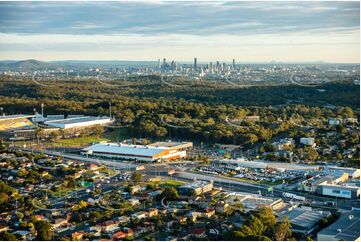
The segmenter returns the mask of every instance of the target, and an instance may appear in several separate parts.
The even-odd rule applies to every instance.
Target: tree
[[[258,212],[257,215],[257,216],[263,223],[267,228],[271,228],[277,223],[277,219],[274,214],[272,208],[268,207],[261,207]]]
[[[134,172],[131,177],[131,179],[134,183],[138,183],[140,182],[142,178],[142,174],[138,172]]]
[[[16,236],[12,234],[7,231],[3,231],[5,232],[1,232],[0,235],[0,241],[15,241],[17,240]]]
[[[291,224],[288,218],[286,217],[284,218],[283,218],[282,222],[276,224],[274,228],[274,239],[278,241],[283,241],[292,236],[291,225]]]
[[[57,141],[60,137],[61,133],[58,131],[55,131],[51,132],[50,136],[53,141]]]
[[[252,233],[248,235],[259,235],[263,234],[267,227],[265,227],[264,223],[258,218],[252,215],[246,220],[245,225],[247,226],[251,229]]]
[[[244,240],[249,241],[271,241],[271,239],[266,236],[262,235],[250,235],[252,236],[248,236],[244,237]]]
[[[99,138],[102,133],[104,132],[104,128],[103,127],[99,125],[95,125],[93,128],[93,131],[96,137]]]
[[[1,192],[3,193],[0,193],[0,205],[6,204],[8,202],[9,198],[9,196],[5,193]]]
[[[304,150],[306,153],[306,159],[310,161],[315,161],[319,156],[318,152],[314,148],[308,147],[307,146]]]
[[[51,228],[52,229],[51,225],[48,221],[42,220],[38,221],[36,221],[35,224],[36,236],[36,240],[44,241],[48,241],[52,240],[52,236],[53,236],[52,232]]]
[[[179,195],[177,190],[173,187],[166,187],[164,191],[162,192],[162,196],[166,198],[168,200],[175,200],[179,199]]]

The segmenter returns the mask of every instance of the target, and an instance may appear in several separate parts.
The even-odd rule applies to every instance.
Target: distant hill
[[[48,69],[53,67],[53,65],[46,62],[30,59],[31,60],[13,61],[1,61],[0,64],[0,70],[7,71],[5,70],[20,71],[28,71],[41,70]]]
[[[99,61],[93,60],[85,61],[77,60],[55,61],[51,61],[47,62],[31,59],[28,60],[14,61],[8,60],[10,61],[0,61],[0,71],[30,71],[50,69],[57,69],[61,68],[72,69],[77,69],[99,67],[97,68],[112,67],[128,67],[135,66],[152,67],[156,66],[157,62],[153,61],[116,61],[118,60],[110,61]]]

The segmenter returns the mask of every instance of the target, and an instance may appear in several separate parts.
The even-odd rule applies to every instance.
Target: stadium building
[[[36,125],[33,124],[33,123],[28,119],[34,116],[30,115],[23,115],[19,114],[21,115],[12,115],[4,116],[0,117],[0,136],[2,139],[15,140],[22,140],[31,139],[35,134],[35,129]]]
[[[55,127],[63,129],[77,128],[81,128],[89,126],[98,125],[103,125],[112,123],[112,119],[109,117],[100,117],[84,116],[82,117],[78,117],[63,119],[58,119],[46,121],[45,120],[44,124],[51,127]]]
[[[155,162],[173,160],[186,157],[186,152],[183,145],[172,145],[166,146],[150,145],[146,146],[142,145],[133,145],[113,143],[99,143],[83,149],[82,154],[87,155],[110,158],[129,160],[143,161],[150,162]]]
[[[56,133],[60,130],[64,130],[63,137],[71,137],[78,136],[82,130],[97,125],[104,125],[114,122],[110,117],[101,117],[83,116],[79,115],[66,118],[62,115],[49,115],[45,118],[41,115],[38,114],[34,115],[24,115],[20,114],[18,115],[9,115],[0,117],[0,138],[3,139],[17,141],[23,140],[42,139],[51,137],[53,133]]]

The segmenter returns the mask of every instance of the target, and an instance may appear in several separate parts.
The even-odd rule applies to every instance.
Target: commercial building
[[[341,176],[346,173],[349,177],[350,178],[359,178],[360,176],[360,169],[344,167],[342,167],[328,166],[324,168],[323,172],[326,174],[328,174],[336,176]]]
[[[328,227],[323,229],[317,233],[317,241],[359,241],[360,235],[360,210],[355,210],[341,215],[339,219]]]
[[[343,122],[342,121],[341,119],[333,118],[329,118],[328,120],[328,124],[331,126],[339,125]]]
[[[322,195],[335,197],[353,199],[357,199],[360,195],[360,188],[355,186],[346,186],[331,184],[322,184],[317,187],[316,192],[317,193]]]
[[[213,188],[213,182],[204,181],[198,180],[200,181],[195,181],[191,183],[186,184],[179,187],[178,188],[180,194],[185,195],[198,195],[211,191]]]
[[[291,138],[284,138],[286,139],[281,139],[280,141],[272,143],[272,146],[276,149],[274,150],[280,151],[291,148],[295,143],[295,141]]]
[[[275,210],[281,209],[284,205],[284,203],[282,199],[267,197],[252,194],[235,192],[233,193],[228,193],[225,202],[231,206],[241,203],[243,206],[244,211],[247,212],[251,210],[256,210],[264,206],[269,207]]]
[[[314,138],[302,137],[304,138],[300,138],[300,143],[308,146],[312,146],[312,147],[316,146],[315,141],[315,139]]]
[[[86,116],[82,117],[79,117],[63,119],[58,119],[46,121],[45,120],[44,124],[51,127],[55,127],[63,129],[78,128],[82,128],[88,126],[99,125],[103,125],[107,124],[112,123],[112,119],[109,117],[99,117]]]
[[[300,233],[305,235],[309,235],[310,234],[318,228],[318,224],[321,219],[329,217],[331,213],[327,211],[314,210],[310,207],[296,207],[291,210],[291,211],[280,216],[280,220],[284,219],[282,218],[286,216],[287,216],[290,221],[292,227],[292,231]]]
[[[83,149],[82,154],[103,157],[111,158],[128,160],[145,161],[149,162],[162,161],[173,160],[186,157],[186,151],[181,148],[179,149],[176,147],[155,146],[147,145],[149,146],[139,145],[132,145],[117,143],[99,143]]]
[[[347,181],[348,179],[348,175],[346,174],[344,174],[340,177],[332,175],[320,176],[320,175],[313,177],[301,182],[299,185],[298,189],[303,191],[312,192],[316,192],[317,187],[321,185],[330,184],[335,184],[341,182]]]

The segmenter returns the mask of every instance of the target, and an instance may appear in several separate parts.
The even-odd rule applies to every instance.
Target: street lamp
[[[41,103],[42,117],[42,121],[44,121],[44,103]]]

